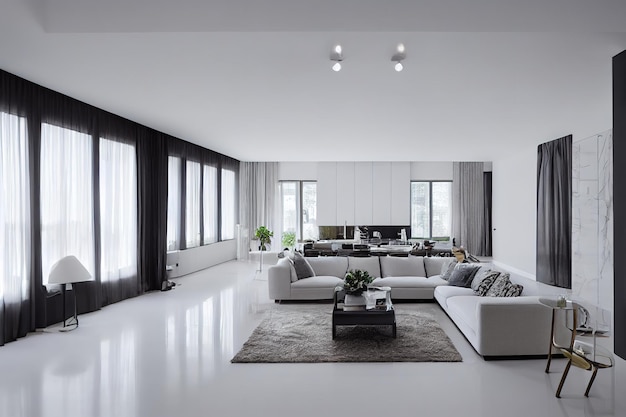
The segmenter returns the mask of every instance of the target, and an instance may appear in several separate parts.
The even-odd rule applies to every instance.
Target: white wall
[[[175,267],[168,275],[169,279],[185,275],[225,262],[236,259],[237,249],[237,240],[226,241],[175,252],[169,252],[167,256],[167,264]]]
[[[493,239],[493,259],[501,263],[534,276],[536,272],[536,179],[537,160],[535,146],[529,146],[526,150],[517,152],[513,155],[493,162],[493,205],[492,209]]]
[[[309,180],[313,181],[318,179],[317,175],[318,171],[318,162],[279,162],[279,180]]]
[[[432,181],[443,180],[453,180],[453,162],[411,162],[410,175],[411,180],[415,181],[422,180]]]

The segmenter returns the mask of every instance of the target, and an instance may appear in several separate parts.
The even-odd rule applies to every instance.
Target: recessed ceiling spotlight
[[[330,60],[335,63],[332,66],[333,71],[337,72],[341,70],[342,67],[341,62],[343,59],[342,46],[338,44],[331,49],[330,56]]]
[[[403,66],[402,62],[406,57],[406,52],[405,47],[403,43],[399,43],[397,46],[396,51],[391,57],[391,61],[395,63],[394,67],[395,71],[399,72],[403,70]]]

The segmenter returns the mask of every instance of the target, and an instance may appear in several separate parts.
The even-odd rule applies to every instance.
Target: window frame
[[[317,180],[280,180],[279,185],[281,220],[281,224],[280,226],[283,233],[285,233],[284,224],[284,213],[283,184],[288,183],[296,183],[296,210],[297,214],[296,231],[296,240],[300,242],[304,240],[304,222],[303,199],[304,184],[315,184],[316,190],[316,202],[317,200]]]
[[[429,237],[413,236],[412,229],[413,231],[412,224],[410,228],[411,232],[410,239],[429,239],[439,241],[451,241],[453,236],[433,236],[433,183],[449,183],[452,188],[453,180],[410,180],[410,189],[409,208],[411,223],[413,216],[413,196],[412,187],[413,183],[427,183],[428,187],[429,207],[428,206],[429,229]],[[452,215],[452,198],[450,198],[450,205],[449,207],[451,217]],[[450,234],[452,234],[452,230],[450,230]]]

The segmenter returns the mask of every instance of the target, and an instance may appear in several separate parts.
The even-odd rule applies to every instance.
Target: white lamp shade
[[[63,258],[54,264],[51,268],[48,281],[49,284],[63,284],[87,281],[91,281],[93,279],[89,272],[75,256],[71,255]]]

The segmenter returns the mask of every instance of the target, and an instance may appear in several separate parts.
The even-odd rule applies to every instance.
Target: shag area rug
[[[302,311],[280,310],[270,310],[242,348],[230,362],[237,363],[305,363],[332,362],[460,362],[462,358],[448,337],[435,320],[429,314],[412,311],[396,311],[397,339],[391,338],[391,326],[338,326],[336,339],[332,340],[332,306],[321,306],[316,309],[307,309]]]

